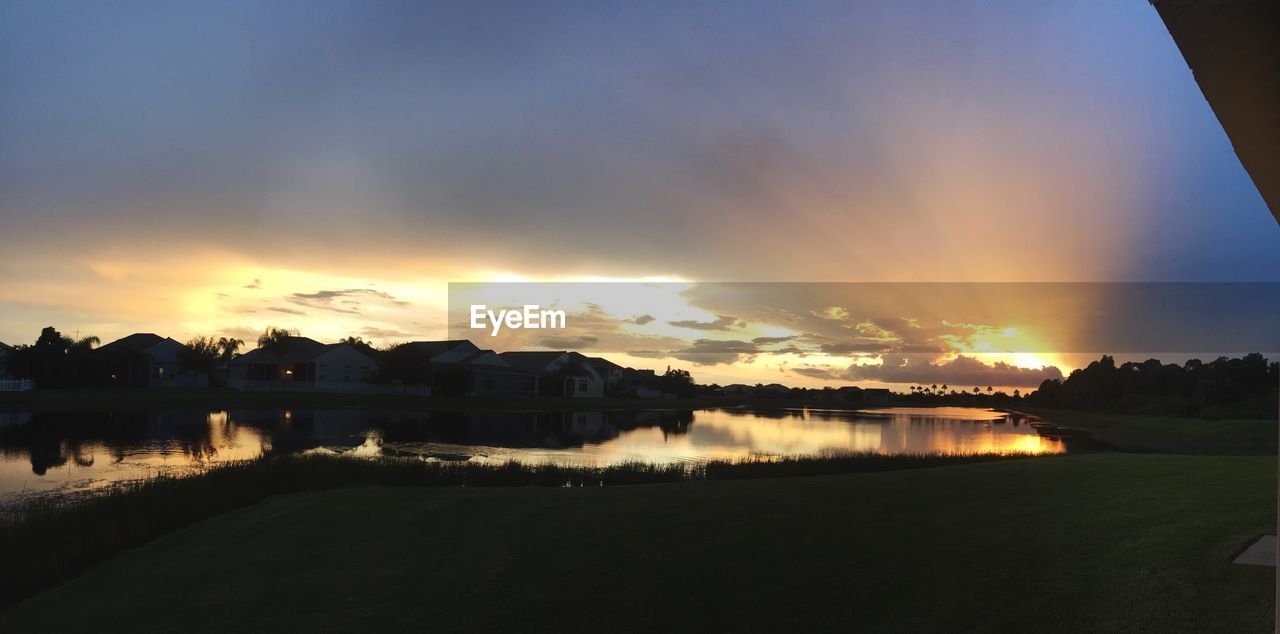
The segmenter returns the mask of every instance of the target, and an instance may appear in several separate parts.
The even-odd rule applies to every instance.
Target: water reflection
[[[0,417],[0,501],[27,493],[82,490],[159,474],[181,474],[223,462],[254,458],[265,454],[324,453],[362,457],[394,455],[446,460],[553,462],[602,465],[631,460],[665,462],[813,454],[836,451],[861,451],[885,453],[1061,453],[1070,441],[1021,416],[974,408],[891,408],[861,411],[809,409],[748,410],[744,409],[683,410],[496,412],[410,412],[347,410],[244,410],[225,412],[148,412],[8,414]]]

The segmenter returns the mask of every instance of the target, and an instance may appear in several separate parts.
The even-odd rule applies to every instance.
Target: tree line
[[[1113,357],[1105,356],[1061,380],[1046,380],[1024,400],[1035,406],[1133,414],[1191,416],[1212,419],[1276,418],[1280,394],[1280,364],[1270,362],[1260,353],[1252,353],[1240,358],[1220,357],[1207,363],[1195,358],[1182,364],[1166,364],[1154,359],[1117,365]]]

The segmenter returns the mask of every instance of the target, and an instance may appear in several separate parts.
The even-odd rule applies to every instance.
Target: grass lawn
[[[1018,407],[1019,411],[1037,416],[1050,424],[1086,430],[1094,437],[1126,450],[1184,453],[1258,454],[1277,455],[1277,434],[1280,424],[1277,420],[1231,420],[1209,421],[1192,418],[1114,414]]]
[[[116,558],[0,616],[0,632],[111,629],[140,631],[457,630],[633,630],[1052,631],[1271,632],[1275,569],[1231,565],[1229,560],[1258,534],[1275,531],[1275,457],[1089,454],[869,474],[569,489],[382,488],[282,496],[181,530]]]

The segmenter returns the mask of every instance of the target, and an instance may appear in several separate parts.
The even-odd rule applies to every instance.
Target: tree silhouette
[[[236,353],[245,343],[242,339],[235,338],[221,337],[216,343],[220,356],[223,365],[228,365],[234,357]]]
[[[295,330],[281,328],[267,327],[263,334],[258,337],[257,343],[260,348],[267,349],[277,349],[283,344],[288,341],[289,338],[299,336],[299,332]]]
[[[208,336],[196,336],[185,343],[185,348],[179,352],[179,361],[184,369],[197,372],[208,372],[212,370],[218,361],[220,354],[218,341]]]

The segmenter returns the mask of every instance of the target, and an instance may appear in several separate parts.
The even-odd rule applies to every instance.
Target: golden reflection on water
[[[85,490],[162,474],[185,475],[225,462],[257,458],[267,450],[338,455],[362,458],[396,455],[448,460],[605,465],[631,461],[658,463],[716,460],[741,460],[856,452],[887,454],[1053,454],[1067,451],[1061,440],[1040,435],[1024,418],[980,408],[889,408],[860,411],[812,409],[659,411],[406,413],[407,422],[355,410],[208,412],[154,412],[124,418],[105,413],[101,419],[6,421],[6,433],[0,436],[0,500],[27,492]]]
[[[521,449],[517,452],[496,449],[475,459],[496,463],[514,458],[526,462],[551,462],[585,465],[605,465],[631,461],[666,463],[686,461],[763,459],[771,457],[841,453],[915,454],[922,453],[961,454],[991,453],[1036,455],[1065,453],[1066,447],[1060,439],[1044,437],[1024,421],[1015,425],[1011,416],[985,408],[887,408],[855,412],[844,410],[783,410],[767,413],[726,410],[697,410],[686,434],[671,434],[653,426],[625,431],[613,439],[575,449]]]

